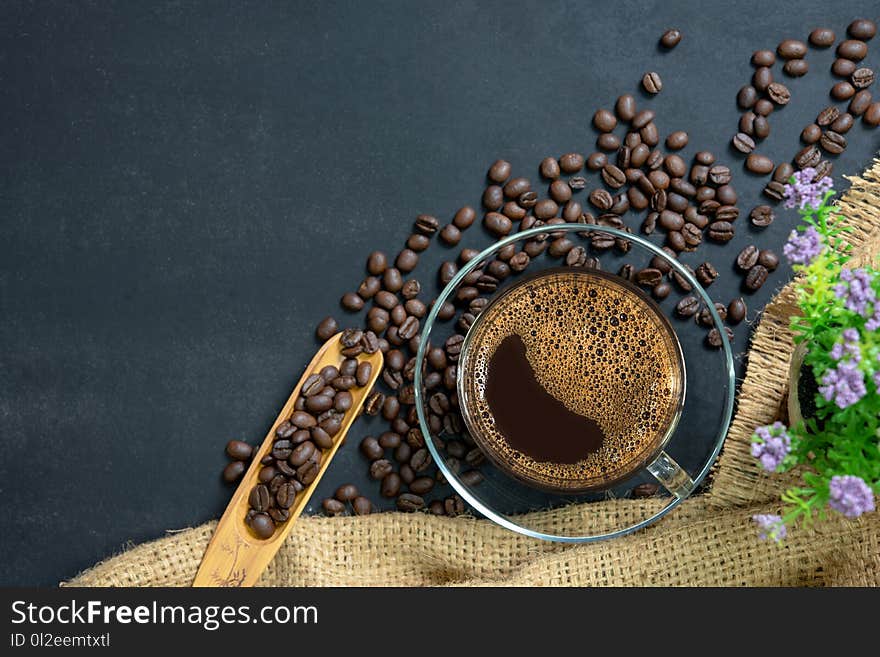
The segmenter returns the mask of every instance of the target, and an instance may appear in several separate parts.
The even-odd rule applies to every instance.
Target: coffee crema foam
[[[633,472],[654,452],[666,436],[683,403],[684,366],[679,345],[665,317],[641,292],[618,278],[588,270],[553,270],[512,286],[486,308],[473,325],[462,373],[467,422],[478,443],[516,476],[538,486],[559,490],[586,490],[605,487]],[[541,462],[512,447],[496,427],[484,392],[490,360],[499,344],[512,334],[519,335],[525,345],[527,358],[541,387],[572,411],[596,421],[605,435],[600,448],[575,464]],[[552,433],[552,421],[548,421],[548,433]]]

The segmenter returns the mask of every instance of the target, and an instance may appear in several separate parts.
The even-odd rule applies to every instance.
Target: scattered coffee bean
[[[818,142],[822,135],[822,129],[816,124],[809,124],[801,131],[801,140],[807,144],[814,144]]]
[[[857,67],[854,61],[843,58],[838,58],[833,62],[831,70],[833,74],[839,77],[847,78],[854,72]]]
[[[742,153],[747,154],[751,153],[755,149],[756,145],[753,139],[748,135],[742,132],[738,132],[733,138],[732,143],[735,149]]]
[[[833,98],[839,101],[848,100],[856,93],[856,91],[852,84],[846,81],[842,81],[835,84],[832,88],[830,93]]]
[[[453,219],[453,224],[461,230],[465,230],[472,225],[476,218],[476,212],[471,206],[464,206],[457,211]]]
[[[767,268],[760,264],[756,264],[747,273],[745,281],[745,285],[749,290],[756,291],[766,282],[768,276],[768,272]]]
[[[223,480],[228,483],[233,483],[240,479],[247,467],[246,463],[242,461],[232,461],[227,464],[222,473]]]
[[[852,86],[858,89],[864,89],[871,85],[875,80],[875,75],[873,70],[866,67],[856,69],[852,74],[851,79]]]
[[[779,259],[777,255],[772,250],[764,249],[758,253],[757,263],[765,267],[769,271],[773,271],[778,267]]]
[[[807,74],[809,70],[809,63],[804,59],[792,59],[787,61],[786,61],[783,67],[783,71],[788,75],[792,77],[801,77]]]
[[[695,274],[698,281],[704,288],[709,286],[718,278],[718,272],[715,267],[708,261],[700,264],[696,269]]]
[[[696,297],[688,295],[682,298],[677,304],[675,309],[677,314],[682,317],[691,317],[699,311],[700,307],[700,302]]]
[[[872,127],[880,124],[880,102],[875,102],[868,106],[862,118],[864,123]]]
[[[642,79],[642,85],[645,90],[646,91],[651,94],[658,94],[662,89],[662,81],[659,75],[655,72],[647,72]]]
[[[773,50],[759,50],[754,52],[751,58],[752,64],[757,67],[770,67],[776,62],[776,56]]]
[[[873,20],[866,19],[856,19],[847,27],[847,32],[850,37],[854,39],[858,39],[863,41],[867,41],[871,39],[876,35],[877,27]]]
[[[747,310],[745,302],[742,298],[738,298],[731,301],[728,306],[727,315],[727,320],[732,323],[737,324],[745,318]]]
[[[768,85],[767,93],[771,100],[776,104],[782,106],[786,105],[790,102],[791,96],[789,89],[784,84],[775,82]]]
[[[325,341],[329,339],[338,332],[338,324],[334,318],[328,316],[321,321],[316,328],[316,335],[319,340]]]
[[[746,168],[751,172],[762,175],[771,173],[776,165],[766,156],[754,152],[748,155],[746,162]]]
[[[706,341],[709,346],[715,348],[720,348],[723,344],[721,333],[717,327],[711,329],[707,334]],[[729,343],[733,338],[733,331],[728,327],[723,327]]]
[[[488,172],[487,177],[493,182],[501,184],[505,182],[511,175],[512,167],[510,163],[504,160],[499,159],[493,163]]]
[[[667,49],[671,49],[678,45],[682,38],[682,34],[680,30],[673,28],[665,30],[660,39],[660,44]]]
[[[829,126],[830,130],[842,135],[848,132],[852,127],[854,123],[854,116],[848,112],[844,112]]]
[[[826,152],[837,155],[843,152],[848,144],[845,136],[830,130],[829,130],[824,133],[820,139],[820,145]]]
[[[757,227],[767,227],[773,222],[775,215],[771,207],[767,205],[759,205],[752,209],[749,216],[752,224]]]
[[[835,42],[836,36],[833,30],[826,28],[816,28],[810,33],[809,38],[810,43],[816,47],[825,48],[830,47]]]
[[[844,58],[856,62],[861,61],[867,54],[867,45],[863,41],[855,39],[848,39],[839,44],[836,51],[838,57]]]
[[[736,262],[738,268],[743,271],[749,271],[753,266],[757,264],[759,251],[757,247],[753,245],[749,245],[744,247],[737,257]]]
[[[803,58],[807,52],[807,45],[801,41],[793,39],[787,39],[780,43],[777,48],[777,54],[784,59],[792,59]]]
[[[676,131],[667,136],[666,143],[667,148],[671,150],[679,150],[687,146],[689,139],[688,133],[684,131]]]

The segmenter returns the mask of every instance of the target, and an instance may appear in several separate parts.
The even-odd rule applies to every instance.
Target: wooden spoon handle
[[[319,471],[314,481],[300,492],[286,522],[278,525],[273,535],[267,539],[258,539],[244,523],[249,506],[248,497],[262,466],[260,460],[271,451],[277,426],[290,417],[304,381],[311,374],[328,365],[339,366],[345,357],[341,354],[340,333],[325,342],[312,360],[270,429],[220,520],[206,551],[192,586],[209,587],[247,587],[255,585],[265,568],[273,558],[307,504],[359,412],[382,368],[384,358],[380,350],[372,354],[361,353],[357,360],[370,363],[372,367],[370,379],[364,387],[351,389],[353,405],[345,414],[342,423],[331,448],[323,453]]]

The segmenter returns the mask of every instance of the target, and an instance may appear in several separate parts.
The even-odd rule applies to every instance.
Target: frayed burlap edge
[[[792,342],[787,320],[795,310],[793,290],[790,284],[766,307],[755,332],[736,413],[709,492],[687,502],[660,523],[638,533],[612,541],[575,546],[546,543],[514,534],[485,520],[390,513],[364,517],[302,518],[260,581],[263,586],[542,586],[655,585],[766,586],[877,585],[880,581],[880,513],[849,521],[836,514],[812,529],[797,529],[783,546],[756,540],[751,514],[777,511],[779,491],[788,483],[783,477],[763,475],[748,452],[753,427],[774,421],[785,398]],[[67,583],[71,586],[186,586],[191,583],[216,522],[210,522],[137,547],[101,563]],[[851,188],[841,199],[841,211],[853,231],[847,235],[859,262],[871,261],[880,246],[880,161],[876,161],[861,177],[850,178]],[[602,503],[576,506],[536,516],[534,521],[551,531],[565,530],[566,525],[588,523],[597,529],[643,514],[645,506],[658,505],[658,500],[611,500]]]

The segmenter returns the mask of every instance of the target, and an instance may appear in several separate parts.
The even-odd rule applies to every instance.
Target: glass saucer
[[[536,227],[503,238],[466,263],[440,293],[424,323],[415,369],[415,406],[426,444],[444,477],[472,508],[503,527],[538,539],[575,543],[601,540],[631,533],[660,519],[699,487],[716,460],[728,430],[734,406],[735,374],[730,343],[722,320],[711,299],[687,267],[655,245],[639,236],[607,226],[566,223]],[[497,459],[483,451],[468,431],[458,409],[458,394],[441,388],[438,376],[425,376],[431,371],[425,357],[431,345],[444,345],[452,335],[465,336],[481,310],[469,301],[474,291],[459,295],[463,287],[477,288],[489,302],[529,275],[560,267],[594,267],[632,281],[635,273],[651,265],[652,259],[671,289],[667,296],[653,300],[670,323],[678,340],[686,374],[686,390],[677,420],[655,461],[601,490],[570,492],[538,488],[496,465]],[[515,262],[510,256],[524,251],[531,255],[525,273],[513,273],[498,280],[487,271],[502,272],[515,268],[491,265],[492,261]],[[700,303],[702,323],[676,312],[676,304],[689,295]],[[440,391],[449,401],[449,412],[441,416],[430,404],[431,398]],[[446,301],[456,303],[458,310],[453,318],[442,322],[437,315]],[[713,344],[708,341],[709,330],[715,329]],[[612,504],[594,504],[605,500],[617,500]]]

